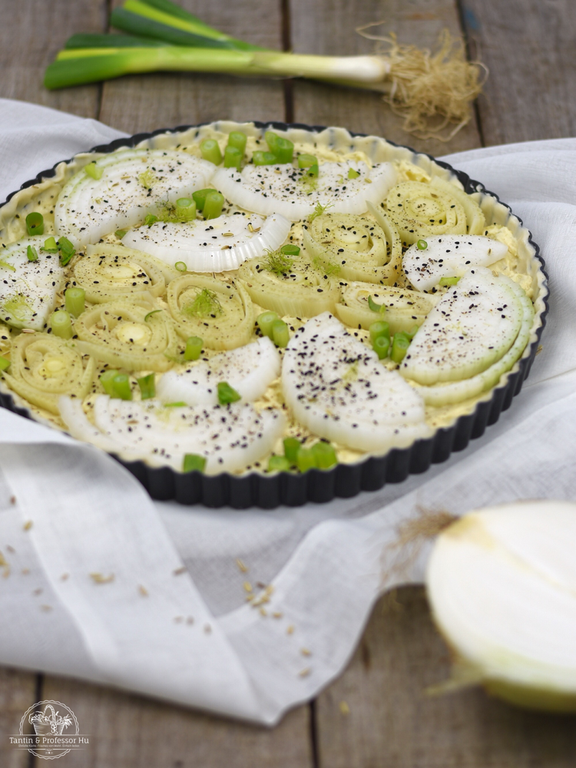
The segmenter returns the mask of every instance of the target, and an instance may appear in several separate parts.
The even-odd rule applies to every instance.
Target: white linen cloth
[[[474,150],[445,158],[499,195],[528,225],[546,261],[553,298],[542,350],[521,395],[487,433],[449,461],[403,483],[329,504],[271,510],[217,510],[151,501],[136,480],[116,462],[98,450],[0,409],[0,550],[7,564],[0,567],[0,664],[83,678],[264,724],[274,724],[287,709],[310,698],[342,671],[354,648],[375,600],[385,586],[422,579],[425,552],[404,569],[393,567],[403,555],[392,548],[400,523],[416,516],[420,508],[460,514],[480,506],[522,498],[576,499],[576,472],[572,471],[576,429],[576,344],[574,340],[576,297],[576,138]],[[105,125],[29,104],[0,100],[0,199],[57,161],[122,135]],[[245,582],[274,585],[266,616],[246,602]],[[103,584],[89,574],[102,574]],[[241,572],[237,559],[249,570]]]

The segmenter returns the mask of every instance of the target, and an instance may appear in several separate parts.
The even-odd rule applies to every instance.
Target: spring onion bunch
[[[381,39],[387,46],[384,51],[364,56],[326,56],[291,53],[265,49],[234,38],[208,25],[170,0],[125,0],[124,5],[113,10],[110,23],[123,34],[78,34],[71,37],[46,70],[45,85],[49,90],[101,81],[129,74],[163,71],[183,71],[221,73],[243,76],[280,77],[301,77],[382,92],[393,108],[405,117],[405,129],[423,132],[433,126],[434,135],[449,123],[456,123],[455,132],[471,118],[470,104],[481,91],[482,64],[467,62],[462,45],[452,40],[448,31],[443,32],[436,53],[398,44],[394,36]]]

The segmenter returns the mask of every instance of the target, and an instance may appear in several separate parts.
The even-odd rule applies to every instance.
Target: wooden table
[[[343,125],[357,132],[375,133],[436,155],[495,144],[569,136],[576,134],[576,4],[571,0],[310,0],[183,1],[186,8],[231,34],[265,46],[331,54],[370,52],[371,44],[353,32],[356,26],[383,19],[403,42],[430,46],[443,26],[464,37],[469,55],[481,57],[491,73],[475,109],[474,120],[450,142],[420,141],[402,131],[402,123],[376,95],[302,82],[239,80],[230,77],[169,74],[129,77],[113,82],[49,93],[41,85],[43,69],[72,32],[106,30],[109,0],[0,0],[2,27],[0,31],[0,96],[38,103],[102,121],[130,133],[220,118],[299,121],[311,124]],[[71,707],[91,739],[89,749],[62,757],[62,765],[101,768],[185,768],[245,767],[406,768],[568,767],[576,764],[576,719],[521,712],[472,690],[432,699],[423,690],[448,677],[448,651],[432,627],[423,589],[410,586],[382,598],[375,609],[357,650],[343,675],[309,704],[295,709],[273,730],[256,728],[75,681],[12,670],[0,670],[0,766],[11,768],[38,766],[41,761],[10,746],[7,735],[16,732],[23,712],[37,700],[56,699]]]

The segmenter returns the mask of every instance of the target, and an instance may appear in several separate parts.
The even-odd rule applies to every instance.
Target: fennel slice
[[[456,286],[446,293],[430,313],[416,334],[400,368],[400,374],[417,383],[428,386],[444,382],[465,380],[483,372],[505,355],[515,342],[524,320],[524,308],[513,281],[505,277],[495,278],[487,267],[479,267],[469,271]]]
[[[161,297],[165,291],[166,281],[163,271],[163,265],[150,256],[139,251],[115,245],[98,244],[87,246],[85,257],[76,261],[73,267],[73,275],[76,284],[84,289],[87,301],[94,303],[100,303],[128,297]]]

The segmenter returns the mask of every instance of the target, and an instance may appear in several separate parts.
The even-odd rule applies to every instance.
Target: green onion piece
[[[360,175],[360,173],[352,168],[349,168],[347,176],[348,179],[351,180],[358,178]]]
[[[174,266],[177,271],[181,272],[186,272],[187,270],[187,266],[185,262],[179,261],[177,262],[176,262]]]
[[[72,243],[65,237],[60,237],[57,244],[60,252],[60,262],[62,266],[66,266],[70,261],[75,254],[75,249]]]
[[[264,336],[268,336],[272,340],[272,327],[275,322],[279,320],[279,316],[275,312],[271,311],[265,311],[258,316],[256,321],[260,329]]]
[[[286,255],[299,255],[301,250],[298,246],[291,244],[287,244],[280,248],[281,252]]]
[[[164,406],[166,408],[175,408],[186,407],[187,405],[188,404],[183,401],[179,401],[177,402],[169,403],[165,403]]]
[[[226,382],[220,382],[217,384],[218,400],[221,405],[224,405],[236,402],[241,399],[241,395]]]
[[[185,209],[187,214],[192,218],[196,213],[196,205],[193,198],[182,197],[176,200],[176,207],[180,209]]]
[[[378,321],[370,325],[369,330],[370,338],[373,343],[375,339],[379,337],[383,337],[390,338],[389,324],[384,321]]]
[[[86,165],[84,169],[87,175],[93,179],[98,180],[102,178],[103,172],[103,168],[97,166],[95,162],[92,162]]]
[[[72,323],[70,314],[64,310],[58,310],[53,312],[50,318],[49,324],[54,335],[64,339],[70,339],[73,335]]]
[[[132,400],[132,393],[128,374],[122,373],[116,373],[118,374],[112,378],[112,397],[124,400]]]
[[[390,339],[386,336],[382,335],[375,338],[372,342],[372,346],[374,350],[377,354],[379,359],[383,359],[387,357],[389,353],[390,347]]]
[[[321,441],[312,446],[312,451],[316,461],[316,466],[321,469],[328,469],[337,464],[338,460],[334,446],[328,442]]]
[[[298,168],[302,169],[311,167],[318,164],[318,160],[317,160],[316,156],[309,154],[300,154],[298,157]]]
[[[220,165],[223,158],[218,142],[212,138],[201,141],[200,148],[203,159],[213,163],[215,165]]]
[[[300,446],[297,456],[296,465],[301,472],[305,472],[310,469],[316,468],[316,457],[312,448],[307,448]]]
[[[274,154],[277,163],[281,164],[292,163],[294,152],[294,144],[289,140],[279,136],[275,133],[271,131],[266,131],[265,138],[270,150]]]
[[[290,461],[284,456],[278,455],[272,455],[269,459],[267,468],[268,472],[283,471],[289,471],[291,467]]]
[[[402,332],[394,334],[390,356],[393,361],[398,364],[402,362],[410,345],[410,340],[406,333]]]
[[[368,305],[370,309],[371,310],[375,312],[382,313],[386,312],[386,305],[382,304],[382,305],[378,304],[373,300],[371,295],[369,295],[368,298]]]
[[[412,340],[416,334],[419,329],[419,325],[414,325],[411,329],[411,330],[406,332],[406,334],[410,340]]]
[[[85,310],[85,290],[79,287],[70,287],[64,292],[65,300],[65,305],[66,311],[75,317],[78,317]]]
[[[257,166],[269,165],[273,165],[277,162],[276,157],[273,153],[269,152],[263,151],[258,150],[253,153],[252,160],[253,164]]]
[[[25,222],[26,224],[27,232],[28,236],[41,235],[44,233],[44,219],[42,214],[37,212],[32,212],[26,216]]]
[[[121,239],[126,235],[127,231],[125,230],[120,229],[115,231],[115,236],[119,239]]]
[[[207,188],[193,192],[192,197],[196,205],[198,211],[202,212],[204,208],[205,202],[207,195],[215,190],[211,188]]]
[[[283,439],[284,452],[285,456],[292,465],[295,465],[297,462],[297,456],[302,444],[298,438],[292,437]]]
[[[137,379],[137,383],[140,389],[141,395],[142,400],[154,398],[156,393],[155,388],[155,373],[151,373],[148,375]]]
[[[243,155],[246,149],[247,137],[244,133],[237,131],[233,131],[229,134],[227,146],[235,148],[239,150]]]
[[[427,241],[421,239],[417,241],[417,247],[419,250],[423,250],[427,249],[428,245]]]
[[[183,461],[183,472],[186,473],[194,471],[203,472],[205,468],[206,462],[206,458],[200,455],[194,454],[185,454]]]
[[[109,369],[100,375],[99,379],[102,386],[107,394],[111,397],[113,396],[113,382],[114,378],[118,375],[119,371],[113,369]]]
[[[145,316],[144,319],[145,323],[146,322],[154,315],[157,313],[163,311],[159,309],[148,312]]]
[[[2,356],[0,356],[0,372],[5,371],[8,369],[11,363],[8,359]]]
[[[151,226],[156,222],[159,220],[157,216],[153,214],[147,214],[144,220],[144,225]]]
[[[455,276],[451,277],[444,277],[440,279],[439,284],[440,286],[447,287],[455,285],[459,282],[460,278],[461,277]]]
[[[27,249],[27,258],[29,262],[37,262],[38,260],[38,253],[35,247],[28,244]]]
[[[52,236],[45,240],[43,245],[42,250],[48,253],[58,253],[58,246],[55,238]]]
[[[284,348],[288,345],[290,338],[288,325],[282,320],[278,318],[272,325],[271,332],[272,330],[272,340],[276,346]]]
[[[239,171],[242,161],[243,157],[243,153],[237,148],[233,146],[226,146],[224,153],[224,167],[229,168],[235,168]]]
[[[186,343],[184,354],[184,360],[188,361],[192,361],[196,360],[200,358],[203,346],[203,340],[199,337],[194,336],[187,338]]]
[[[222,213],[224,202],[224,198],[222,194],[212,189],[206,196],[203,213],[205,219],[211,219],[219,217]]]

